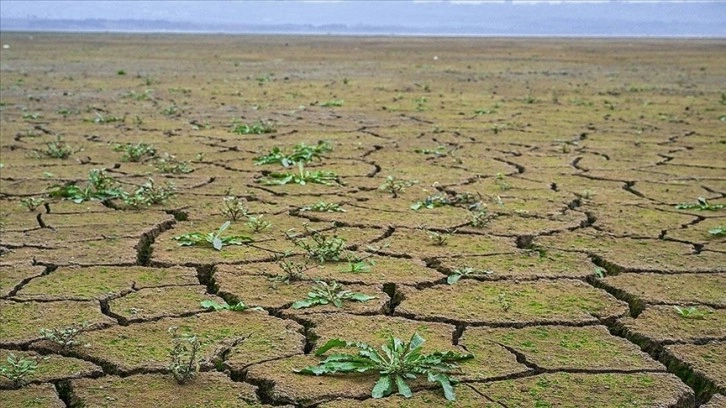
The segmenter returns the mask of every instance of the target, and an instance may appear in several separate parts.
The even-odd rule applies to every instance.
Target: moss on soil
[[[3,408],[28,408],[32,407],[45,408],[62,408],[66,406],[64,402],[59,397],[53,385],[51,384],[44,384],[40,385],[33,385],[15,390],[0,390],[0,399],[3,403]]]
[[[651,348],[659,344],[667,344],[677,342],[699,342],[718,339],[726,341],[726,309],[713,309],[703,306],[698,306],[697,310],[704,313],[702,318],[688,318],[680,316],[673,306],[652,306],[647,308],[636,318],[626,317],[619,320],[619,324],[623,327],[628,339],[643,347]]]

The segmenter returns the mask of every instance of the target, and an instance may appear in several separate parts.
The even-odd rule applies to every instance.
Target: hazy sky
[[[328,24],[419,27],[424,28],[495,25],[505,20],[513,24],[570,25],[581,24],[583,30],[596,23],[601,31],[610,24],[614,34],[641,24],[645,30],[658,29],[658,33],[703,31],[700,35],[726,37],[726,0],[718,1],[654,1],[607,0],[603,1],[566,1],[506,0],[496,1],[453,0],[407,0],[389,1],[331,0],[265,1],[177,1],[168,0],[146,1],[90,1],[0,0],[0,19],[35,17],[45,19],[132,19],[178,21],[201,23],[301,24],[324,25]]]

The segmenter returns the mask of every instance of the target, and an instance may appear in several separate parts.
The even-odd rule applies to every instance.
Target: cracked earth
[[[320,361],[310,352],[333,337],[381,345],[390,334],[407,339],[416,331],[427,340],[424,350],[468,351],[476,357],[461,364],[455,407],[725,407],[726,398],[726,239],[707,231],[726,225],[726,210],[677,209],[679,203],[726,204],[726,49],[721,41],[310,38],[124,35],[3,34],[0,67],[0,200],[2,219],[0,246],[0,363],[10,354],[43,357],[23,388],[0,378],[0,399],[5,407],[92,407],[205,406],[385,407],[446,405],[442,392],[426,382],[413,382],[414,397],[370,398],[375,375],[308,377],[292,371]],[[117,200],[73,202],[50,197],[33,211],[21,206],[22,199],[46,196],[51,185],[85,181],[90,170],[104,168],[129,191],[152,177],[158,185],[173,181],[178,194],[167,202],[138,210],[126,208]],[[306,168],[336,172],[341,184],[264,186],[257,181],[282,166],[255,166],[254,159],[272,148],[328,140],[334,148]],[[348,250],[373,262],[368,272],[344,273],[345,263],[310,264],[300,280],[280,283],[280,261],[304,262],[304,252],[284,235],[291,229],[302,233],[305,227],[343,238]],[[179,246],[172,238],[185,233],[216,231],[227,219],[221,210],[226,196],[243,198],[252,215],[262,215],[272,226],[255,234],[240,220],[232,222],[229,233],[250,235],[254,242],[221,249]],[[176,385],[168,370],[173,325],[202,340],[200,374],[188,384]],[[291,304],[305,297],[315,280],[337,281],[349,289],[376,297],[368,302],[294,309]],[[144,142],[189,164],[191,173],[164,175],[147,160],[124,162],[115,144]],[[63,348],[42,338],[40,329],[61,328],[84,323],[78,346]],[[35,156],[58,136],[77,150],[65,160]],[[262,311],[209,311],[200,306],[204,300],[261,306]],[[379,189],[388,176],[417,182],[395,196]],[[271,134],[235,134],[234,124],[274,123]],[[452,199],[452,205],[414,210],[409,206],[435,194]],[[315,212],[302,209],[321,201],[339,204],[346,212]],[[475,271],[451,285],[446,280],[461,270]],[[487,209],[484,223],[471,222],[476,209]],[[674,307],[696,310],[696,317],[682,317]],[[430,238],[448,234],[442,246]]]

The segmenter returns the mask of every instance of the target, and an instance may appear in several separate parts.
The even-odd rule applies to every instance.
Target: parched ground
[[[414,382],[414,398],[370,398],[375,375],[307,377],[292,371],[320,361],[310,352],[333,337],[381,345],[390,334],[407,340],[416,331],[427,340],[424,351],[469,351],[475,358],[461,364],[455,407],[726,407],[726,241],[726,44],[721,40],[386,39],[382,38],[6,34],[0,37],[0,222],[0,362],[10,356],[36,358],[39,366],[21,389],[0,378],[0,400],[4,407],[295,406],[344,407],[445,406],[442,392],[426,382]],[[157,187],[173,181],[177,195],[159,204],[133,209],[117,199],[75,202],[47,196],[54,186],[75,183],[83,188],[93,169],[103,169],[130,193],[152,178]],[[257,166],[253,160],[278,146],[287,152],[298,143],[313,145],[323,139],[334,148],[304,168],[336,172],[334,185],[263,185],[270,172],[294,171],[275,164]],[[180,246],[173,238],[190,232],[214,233],[228,218],[221,210],[226,196],[239,197],[251,214],[271,223],[256,233],[241,216],[221,236],[247,235],[252,241],[221,248]],[[201,373],[188,384],[178,386],[169,373],[170,327],[200,338]],[[295,242],[306,229],[343,240],[347,255],[365,258],[365,269],[352,271],[347,262],[315,262]],[[305,297],[318,279],[375,297],[368,301],[294,309],[293,303]],[[75,345],[63,348],[44,339],[40,330],[73,327],[83,327]],[[141,142],[153,145],[157,156],[126,162],[115,145]],[[257,311],[205,310],[202,301],[262,307]],[[65,159],[45,156],[59,136],[73,152]],[[396,195],[381,189],[389,176],[411,184]],[[447,205],[414,210],[409,207],[434,195]],[[315,211],[305,207],[321,202],[337,204],[346,212]],[[272,127],[272,134],[244,134],[241,129],[261,123]],[[290,265],[303,270],[288,277]]]

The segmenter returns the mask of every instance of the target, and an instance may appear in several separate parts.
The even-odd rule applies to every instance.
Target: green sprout
[[[375,299],[377,296],[370,296],[362,293],[345,290],[343,286],[334,281],[330,283],[323,281],[317,281],[305,299],[297,301],[292,304],[292,309],[299,309],[306,308],[318,305],[326,305],[331,304],[338,308],[343,308],[343,301],[367,302],[368,300]]]
[[[239,235],[224,237],[220,236],[230,225],[230,221],[226,221],[216,232],[211,232],[206,235],[198,232],[189,233],[173,237],[172,239],[178,241],[180,246],[210,246],[219,252],[225,246],[236,245],[240,246],[253,241],[249,236]]]

